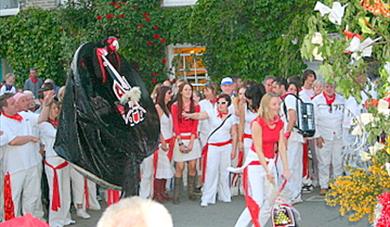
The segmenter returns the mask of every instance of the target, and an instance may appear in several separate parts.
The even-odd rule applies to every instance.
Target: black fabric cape
[[[74,56],[69,75],[67,79],[64,99],[60,116],[60,122],[54,147],[55,151],[62,157],[74,165],[77,170],[99,184],[116,189],[122,188],[123,196],[130,196],[138,193],[139,177],[139,165],[145,157],[152,154],[158,146],[160,129],[159,119],[153,103],[139,74],[119,55],[109,56],[120,75],[125,77],[132,87],[140,87],[141,93],[140,105],[146,111],[143,121],[133,126],[127,125],[117,110],[118,100],[112,89],[114,79],[107,72],[107,82],[102,83],[102,77],[95,51],[100,45],[92,43],[88,43],[79,47]]]

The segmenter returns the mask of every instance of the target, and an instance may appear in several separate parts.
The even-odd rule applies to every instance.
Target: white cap
[[[221,86],[226,85],[232,85],[234,83],[232,78],[230,77],[226,77],[221,80],[221,85],[220,83]]]

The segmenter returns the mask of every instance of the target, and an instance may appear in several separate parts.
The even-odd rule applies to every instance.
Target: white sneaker
[[[89,219],[91,216],[83,209],[77,209],[77,213],[76,211],[77,216],[78,216],[84,219]]]
[[[64,225],[72,225],[76,223],[76,221],[71,219],[67,219],[66,221],[65,219]]]
[[[296,204],[304,202],[303,201],[301,197],[299,197],[301,196],[297,197],[294,199],[290,201],[291,205],[295,205]]]
[[[200,206],[203,207],[207,207],[208,205],[208,203],[206,202],[201,202]]]

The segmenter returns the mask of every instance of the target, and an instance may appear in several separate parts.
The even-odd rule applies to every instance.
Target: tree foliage
[[[90,41],[96,41],[104,38],[108,35],[120,35],[120,53],[137,67],[145,81],[155,83],[164,79],[167,74],[165,53],[167,44],[189,43],[207,47],[204,60],[212,80],[218,80],[225,75],[235,75],[247,79],[261,80],[265,75],[286,76],[299,74],[305,67],[300,52],[300,47],[304,41],[304,37],[311,29],[305,22],[312,17],[311,13],[316,0],[288,0],[284,1],[272,0],[199,0],[193,7],[161,8],[160,1],[146,0],[110,1],[106,0],[82,0],[77,3],[73,0],[65,6],[55,10],[31,9],[22,10],[17,16],[0,18],[1,40],[0,55],[8,60],[17,75],[25,79],[27,75],[27,69],[32,66],[38,67],[43,77],[52,77],[59,83],[63,82],[74,52],[80,44]]]

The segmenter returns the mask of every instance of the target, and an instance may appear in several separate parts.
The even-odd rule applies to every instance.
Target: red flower
[[[155,39],[160,39],[160,35],[158,34],[154,34],[153,37]]]
[[[160,28],[156,25],[154,25],[153,28],[154,30],[158,30]]]
[[[152,81],[151,79],[152,84],[157,84],[158,80],[156,78],[152,78]]]
[[[160,43],[166,43],[166,39],[165,38],[161,38],[160,41]]]
[[[147,41],[146,45],[147,43],[147,46],[153,46],[153,42],[151,41]]]
[[[116,6],[118,4],[115,2],[109,2],[108,4],[112,6]]]
[[[107,14],[106,17],[107,19],[111,19],[115,16],[112,14]]]
[[[153,72],[150,74],[154,77],[158,76],[158,73],[157,72]]]
[[[145,21],[148,22],[152,21],[151,20],[150,18],[150,14],[148,12],[144,12],[143,16]]]
[[[126,16],[123,14],[121,14],[116,17],[120,18],[124,18]]]
[[[97,20],[102,20],[103,18],[103,16],[99,15],[97,16],[96,17]]]
[[[167,63],[167,59],[165,58],[162,59],[162,64],[166,65],[165,64]]]
[[[121,5],[115,5],[115,8],[118,9],[122,7]]]

